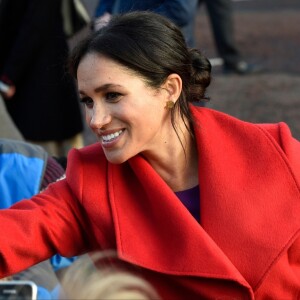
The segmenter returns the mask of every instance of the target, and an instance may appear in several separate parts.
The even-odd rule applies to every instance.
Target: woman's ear
[[[173,73],[169,75],[162,86],[163,89],[167,91],[168,95],[168,99],[166,100],[176,103],[181,93],[182,89],[182,81],[181,77],[177,74],[175,73]]]

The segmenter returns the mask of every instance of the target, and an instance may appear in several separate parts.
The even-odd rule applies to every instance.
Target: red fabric
[[[48,257],[56,251],[63,255],[74,255],[95,249],[116,249],[122,259],[140,267],[138,271],[153,284],[164,299],[223,299],[298,299],[300,295],[300,197],[299,189],[300,173],[299,157],[300,144],[291,137],[289,130],[285,124],[265,125],[250,124],[205,108],[192,108],[197,122],[195,128],[199,159],[199,173],[201,226],[197,223],[166,184],[143,158],[138,156],[121,165],[113,165],[107,162],[99,144],[95,144],[80,150],[72,150],[68,159],[67,179],[51,185],[45,192],[29,201],[19,202],[13,209],[0,211],[0,277],[19,270]]]

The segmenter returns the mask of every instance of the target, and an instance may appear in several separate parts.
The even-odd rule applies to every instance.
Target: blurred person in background
[[[252,74],[264,71],[261,65],[247,62],[242,56],[235,41],[233,11],[233,6],[231,0],[198,0],[198,5],[205,3],[210,21],[214,37],[215,44],[217,51],[219,55],[223,60],[223,67],[224,73],[234,73],[242,75]],[[192,33],[194,36],[194,29],[201,32],[201,28],[196,28],[194,23],[194,28]],[[195,41],[190,45],[195,47]],[[195,8],[194,12],[197,13],[197,8]],[[195,24],[195,17],[192,19]]]
[[[197,0],[126,0],[100,0],[95,10],[94,21],[94,29],[96,30],[100,28],[107,23],[112,15],[136,10],[139,11],[145,11],[149,10],[162,15],[168,18],[173,21],[176,25],[180,27],[186,38],[187,44],[192,44],[193,42],[192,30],[193,20],[195,14],[194,10],[197,5]]]
[[[96,300],[101,299],[128,300],[126,299],[135,300],[157,300],[161,299],[157,292],[155,290],[138,272],[129,271],[124,262],[117,259],[117,254],[110,251],[105,251],[103,252],[96,252],[89,256],[85,255],[81,257],[69,267],[62,278],[61,285],[62,289],[58,293],[58,299],[92,299]]]
[[[1,38],[0,57],[0,81],[8,88],[2,92],[8,112],[25,140],[41,145],[53,156],[65,156],[71,147],[79,148],[83,146],[83,121],[74,80],[65,72],[65,61],[69,52],[64,26],[62,11],[63,0],[0,0],[0,34]]]

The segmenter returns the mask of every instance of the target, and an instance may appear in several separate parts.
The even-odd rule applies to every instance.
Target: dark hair
[[[154,13],[146,11],[142,12],[132,12],[121,15],[114,16],[108,24],[82,41],[74,48],[70,58],[69,64],[72,75],[76,78],[78,66],[82,58],[89,53],[98,53],[119,63],[143,78],[148,85],[154,88],[159,88],[165,81],[170,74],[175,73],[181,77],[183,86],[181,95],[171,113],[171,118],[174,129],[176,130],[176,125],[174,120],[175,108],[177,107],[183,120],[192,121],[188,103],[198,101],[204,101],[208,100],[205,94],[206,89],[210,83],[211,67],[210,62],[203,56],[199,50],[187,48],[183,35],[178,27],[164,17]]]

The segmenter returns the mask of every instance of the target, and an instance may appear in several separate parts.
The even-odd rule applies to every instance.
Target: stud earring
[[[175,103],[173,101],[169,100],[168,102],[167,100],[165,107],[163,108],[168,109],[172,109],[174,107]]]

